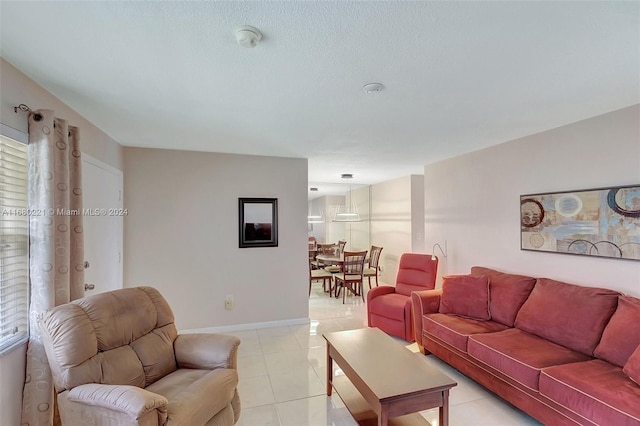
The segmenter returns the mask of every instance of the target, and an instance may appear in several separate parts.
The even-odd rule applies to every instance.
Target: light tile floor
[[[239,390],[242,406],[239,426],[296,426],[357,425],[336,393],[328,398],[325,393],[325,366],[326,360],[325,343],[321,333],[366,327],[366,306],[359,297],[348,297],[346,304],[342,305],[342,299],[331,298],[323,292],[321,283],[315,284],[309,301],[310,324],[306,325],[251,330],[232,333],[242,340],[239,350]],[[396,339],[424,361],[436,366],[459,384],[450,391],[450,426],[485,425],[499,426],[540,425],[537,421],[490,393],[470,379],[434,357],[420,354],[416,345]],[[420,412],[434,426],[438,426],[438,409]],[[342,374],[337,368],[336,374]]]

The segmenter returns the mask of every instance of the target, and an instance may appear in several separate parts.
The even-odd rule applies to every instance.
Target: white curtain
[[[29,158],[28,162],[30,225],[30,306],[29,310],[30,336],[27,352],[26,380],[23,395],[22,426],[48,425],[59,422],[54,405],[53,383],[36,318],[45,310],[84,297],[84,261],[82,215],[81,164],[78,129],[55,117],[52,110],[39,110],[31,113],[29,119]]]

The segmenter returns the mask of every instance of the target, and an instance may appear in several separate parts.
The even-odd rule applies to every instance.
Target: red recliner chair
[[[377,327],[389,334],[394,335],[410,342],[415,341],[411,313],[411,291],[435,289],[438,259],[432,259],[432,255],[426,254],[405,253],[401,256],[395,287],[389,286],[382,286],[371,289],[367,294],[368,327]]]

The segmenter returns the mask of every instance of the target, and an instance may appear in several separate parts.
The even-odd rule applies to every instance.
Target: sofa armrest
[[[412,313],[413,329],[416,340],[420,345],[422,340],[418,338],[422,335],[423,326],[422,321],[423,315],[430,313],[437,313],[439,309],[440,300],[442,292],[441,288],[432,290],[415,291],[411,293]]]
[[[75,387],[68,392],[67,399],[72,402],[98,407],[117,412],[129,415],[135,419],[140,418],[152,411],[156,410],[161,425],[167,417],[168,401],[165,397],[135,386],[125,385],[116,385],[96,384],[92,383],[82,385]]]
[[[182,334],[178,336],[174,343],[174,347],[178,368],[208,369],[225,368],[237,369],[237,350],[241,340],[234,336],[221,334],[213,334],[209,333],[203,334]]]
[[[434,290],[413,291],[411,294],[413,309],[418,312],[422,315],[430,313],[437,313],[439,310],[439,306],[442,293],[442,289],[432,289]]]
[[[367,292],[367,303],[368,303],[374,298],[382,295],[387,294],[395,293],[395,288],[394,286],[390,286],[382,285],[384,286],[374,287]]]

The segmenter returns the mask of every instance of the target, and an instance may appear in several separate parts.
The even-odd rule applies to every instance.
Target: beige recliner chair
[[[178,334],[174,322],[174,316],[167,302],[156,289],[149,287],[138,287],[118,290],[87,297],[46,311],[39,320],[46,352],[53,375],[60,415],[63,425],[231,425],[237,422],[240,412],[240,404],[237,389],[237,349],[240,342],[236,337],[217,334]]]

